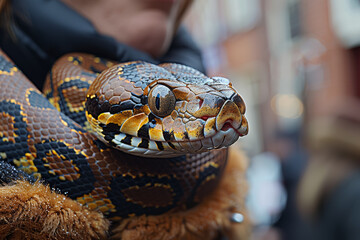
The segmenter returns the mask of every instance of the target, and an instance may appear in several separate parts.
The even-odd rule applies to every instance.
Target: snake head
[[[192,68],[177,64],[163,64],[158,66],[141,62],[133,62],[113,67],[99,75],[91,86],[87,95],[87,117],[93,129],[103,141],[131,154],[153,157],[165,157],[182,155],[186,153],[197,153],[230,146],[240,137],[248,134],[248,125],[245,115],[245,105],[243,100],[227,79],[219,77],[209,78]]]

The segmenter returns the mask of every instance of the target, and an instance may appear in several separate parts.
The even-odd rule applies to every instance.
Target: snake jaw
[[[237,101],[241,99],[233,89],[234,96],[226,100],[216,95],[207,94],[194,100],[192,106],[189,101],[183,100],[178,103],[172,114],[163,118],[148,118],[151,114],[139,113],[128,118],[119,129],[119,134],[114,135],[111,144],[115,145],[118,149],[135,155],[160,158],[173,157],[190,153],[197,153],[230,146],[240,137],[247,134],[247,119],[243,116],[244,110],[243,103]],[[148,131],[148,137],[139,133],[140,129],[144,124],[135,119],[146,120],[144,123],[149,126]],[[108,118],[106,122],[116,122],[110,118]],[[196,116],[193,115],[188,112],[193,112]],[[205,96],[211,96],[206,98]]]

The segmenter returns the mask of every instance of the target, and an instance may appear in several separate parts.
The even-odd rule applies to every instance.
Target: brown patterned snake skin
[[[1,51],[0,56],[0,155],[4,160],[29,174],[41,179],[63,193],[94,210],[101,210],[108,218],[116,219],[142,215],[158,215],[166,212],[186,209],[195,205],[208,196],[218,183],[227,161],[227,147],[248,132],[244,103],[226,78],[209,78],[191,68],[175,64],[152,65],[144,62],[134,62],[117,65],[113,62],[85,54],[75,54],[64,56],[55,64],[48,77],[44,90],[47,100]]]

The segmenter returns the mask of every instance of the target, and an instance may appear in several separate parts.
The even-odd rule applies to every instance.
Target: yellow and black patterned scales
[[[0,57],[0,158],[4,161],[59,190],[66,195],[93,210],[99,210],[112,219],[143,215],[155,215],[190,208],[206,198],[219,182],[227,160],[227,147],[248,131],[247,122],[244,116],[245,106],[241,98],[225,78],[209,78],[191,68],[175,64],[165,64],[157,66],[142,62],[134,62],[117,65],[113,62],[85,54],[73,54],[62,57],[53,67],[46,82],[44,92],[48,99],[32,84],[8,58],[2,51]]]

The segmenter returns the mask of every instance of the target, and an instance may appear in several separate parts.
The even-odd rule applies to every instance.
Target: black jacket
[[[34,84],[41,89],[46,76],[51,67],[56,60],[63,55],[70,52],[83,52],[93,54],[121,62],[136,60],[142,60],[152,63],[171,62],[184,64],[204,72],[200,51],[184,28],[179,29],[174,38],[169,50],[164,56],[159,59],[154,59],[147,54],[117,41],[114,38],[100,34],[89,21],[67,6],[59,0],[12,0],[12,10],[13,22],[12,27],[15,38],[11,37],[8,32],[4,29],[0,31],[0,46],[5,52]]]
[[[309,236],[303,239],[316,240],[356,240],[360,239],[360,172],[357,171],[349,176],[341,182],[325,200],[319,212],[318,218],[316,220],[310,227]]]

